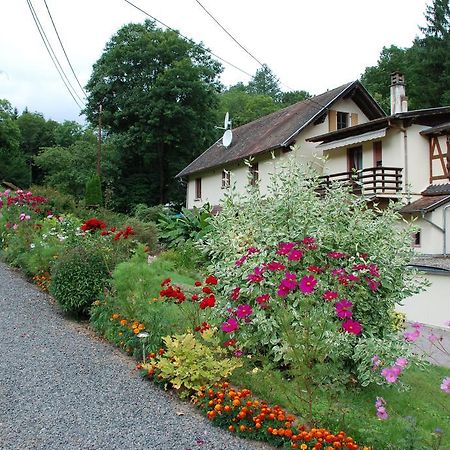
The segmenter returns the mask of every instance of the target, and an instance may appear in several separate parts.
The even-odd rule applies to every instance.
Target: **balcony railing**
[[[358,195],[371,196],[381,195],[386,196],[393,196],[402,191],[402,168],[386,167],[373,167],[356,171],[348,172],[344,172],[318,177],[321,181],[318,192],[322,194],[330,187],[332,183],[338,182],[351,187],[353,193]]]

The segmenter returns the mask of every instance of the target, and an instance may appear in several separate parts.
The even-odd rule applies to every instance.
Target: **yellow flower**
[[[121,316],[119,314],[115,313],[112,315],[112,319],[115,320],[119,318]]]
[[[138,329],[141,331],[145,329],[145,325],[143,324],[139,324]]]

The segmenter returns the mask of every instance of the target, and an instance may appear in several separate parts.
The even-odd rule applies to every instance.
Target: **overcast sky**
[[[408,47],[419,33],[418,25],[423,25],[426,0],[305,0],[198,0],[255,58],[269,66],[279,79],[282,90],[304,90],[317,94],[358,78],[367,66],[375,65],[382,47],[393,45]],[[35,25],[26,0],[0,0],[0,99],[5,98],[21,112],[24,108],[43,113],[46,119],[84,121],[79,115],[80,110],[61,80],[47,52]],[[60,37],[77,76],[84,87],[90,76],[92,66],[101,55],[108,40],[123,25],[132,22],[143,22],[146,16],[122,0],[46,0]],[[130,0],[136,5],[171,27],[197,42],[201,42],[219,56],[248,73],[254,74],[259,64],[231,40],[205,12],[196,0]],[[78,95],[82,95],[67,63],[56,36],[43,0],[31,0],[48,38],[72,84],[77,88]],[[249,75],[225,64],[222,82],[226,85],[249,81]]]

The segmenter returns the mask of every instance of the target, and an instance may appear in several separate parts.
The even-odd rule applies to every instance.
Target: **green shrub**
[[[146,222],[136,218],[131,217],[126,220],[124,224],[132,227],[134,231],[133,237],[141,243],[147,245],[152,253],[156,252],[157,248],[158,238],[158,233],[157,228],[155,223],[151,222]]]
[[[94,175],[87,181],[86,185],[85,200],[85,205],[89,207],[92,206],[102,206],[103,202],[100,177],[98,175]]]
[[[107,267],[100,251],[92,248],[88,249],[84,247],[78,246],[67,250],[58,260],[53,267],[51,273],[51,279],[50,292],[60,305],[64,312],[77,316],[87,314],[91,305],[99,296],[108,284],[109,275]]]
[[[165,207],[162,205],[158,205],[150,207],[147,205],[141,203],[134,206],[132,212],[133,216],[139,220],[145,222],[153,222],[157,223],[160,217],[165,211]]]
[[[226,358],[228,352],[214,342],[212,329],[200,334],[203,342],[197,339],[192,333],[164,337],[164,341],[167,351],[162,355],[157,356],[156,361],[141,365],[144,370],[156,370],[158,378],[168,382],[175,389],[179,391],[182,397],[186,397],[194,391],[199,391],[202,386],[210,386],[229,376],[237,368],[242,366],[242,362],[236,358]]]
[[[64,194],[57,190],[53,188],[46,186],[33,186],[29,189],[35,194],[44,197],[47,199],[47,208],[51,211],[56,214],[62,214],[66,213],[77,214],[77,205],[74,197],[68,194]]]

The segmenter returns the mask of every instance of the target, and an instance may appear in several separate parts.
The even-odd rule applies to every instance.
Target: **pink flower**
[[[372,292],[378,291],[377,290],[381,283],[373,279],[367,278],[366,279],[367,284],[369,288]]]
[[[446,393],[450,393],[450,377],[445,377],[447,378],[444,378],[440,387],[441,390]]]
[[[399,369],[394,369],[394,367],[386,367],[388,368],[384,368],[381,372],[381,375],[385,378],[388,383],[394,383],[397,379],[400,374],[398,370]]]
[[[372,364],[372,370],[376,370],[379,365],[380,367],[381,361],[378,355],[374,355],[371,360]]]
[[[358,321],[350,319],[347,319],[344,323],[343,321],[342,327],[346,332],[357,335],[361,333],[362,329],[361,325]]]
[[[342,300],[336,303],[335,305],[336,313],[337,317],[341,319],[348,318],[352,317],[352,313],[351,308],[354,304],[352,302],[346,299],[342,299]]]
[[[234,356],[239,358],[240,357],[243,355],[243,351],[239,349],[236,349],[234,352]]]
[[[267,302],[268,301],[270,297],[269,294],[264,294],[259,296],[255,298],[256,303],[260,304],[260,305]]]
[[[310,276],[305,276],[301,279],[299,283],[299,287],[302,293],[307,294],[309,294],[313,292],[317,284],[317,279],[312,275]]]
[[[420,332],[416,330],[417,331],[409,332],[405,332],[403,335],[405,339],[406,342],[411,343],[415,342],[418,338],[420,336]]]
[[[303,256],[303,251],[299,249],[294,249],[289,253],[288,258],[288,260],[291,261],[296,261],[300,260]]]
[[[289,289],[283,285],[280,284],[279,289],[278,287],[277,295],[280,297],[285,297],[290,293],[290,289]]]
[[[240,287],[235,287],[237,288],[234,288],[231,294],[231,299],[235,301],[238,300],[240,293]]]
[[[440,338],[433,333],[431,331],[427,337],[428,340],[432,343],[434,343],[441,339],[442,338]]]
[[[332,251],[327,253],[327,256],[333,259],[338,259],[346,257],[346,254],[341,252],[336,251]]]
[[[257,253],[260,251],[257,248],[253,247],[249,247],[247,250],[247,255],[251,255],[252,254]]]
[[[395,365],[400,367],[403,368],[408,364],[408,359],[407,359],[403,357],[396,358]]]
[[[281,271],[286,269],[286,267],[282,264],[276,261],[272,261],[266,265],[266,268],[271,271]]]
[[[277,255],[286,255],[295,247],[296,243],[292,242],[280,242],[278,245]]]
[[[237,320],[231,317],[227,320],[227,321],[222,323],[221,328],[222,331],[226,333],[230,333],[235,331],[238,327],[239,326]]]
[[[332,269],[331,272],[332,276],[337,277],[346,275],[346,273],[345,269],[341,268],[335,268],[337,269]]]
[[[328,290],[323,293],[322,298],[327,301],[331,301],[338,298],[339,294],[337,293],[339,292],[333,291]]]
[[[377,413],[377,417],[381,420],[385,420],[389,417],[388,416],[387,412],[385,408],[386,403],[383,397],[377,397],[376,399],[375,406]]]
[[[253,311],[252,310],[251,306],[247,304],[243,304],[245,305],[239,305],[236,312],[236,316],[241,319],[247,317],[251,315]]]

